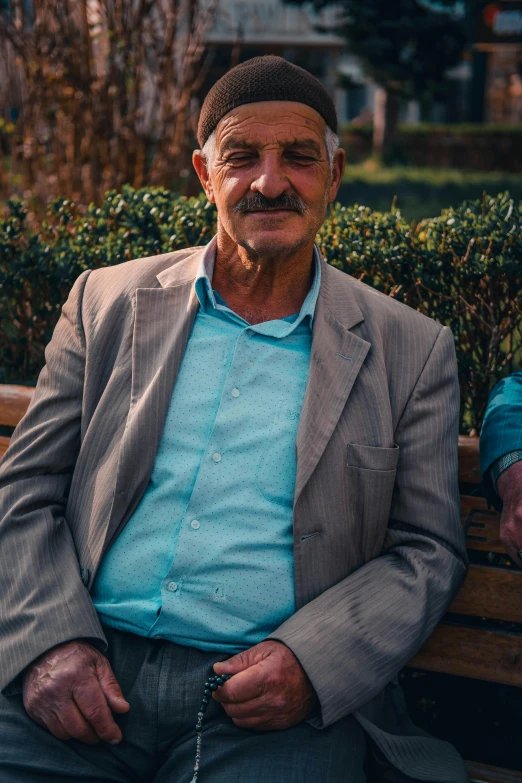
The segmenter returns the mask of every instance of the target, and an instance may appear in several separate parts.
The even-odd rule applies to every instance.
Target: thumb
[[[235,674],[257,664],[266,657],[266,651],[260,650],[260,644],[241,652],[222,662],[218,662],[214,664],[213,669],[216,674]]]
[[[96,668],[100,685],[109,705],[110,709],[114,712],[119,713],[127,712],[131,707],[124,697],[119,684],[106,657],[100,656],[97,662]]]

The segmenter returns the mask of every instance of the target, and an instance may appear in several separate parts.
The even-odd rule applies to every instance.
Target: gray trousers
[[[196,748],[195,725],[204,682],[216,661],[226,659],[226,655],[202,651],[164,641],[149,639],[106,628],[109,644],[108,657],[131,708],[127,714],[116,718],[123,734],[123,741],[115,747],[103,742],[89,746],[75,740],[61,741],[33,722],[24,711],[21,694],[0,697],[0,783],[179,783],[191,783]],[[203,721],[202,758],[197,783],[364,783],[365,735],[353,717],[348,717],[323,730],[316,729],[304,722],[283,731],[257,732],[236,727],[218,703],[212,699]]]

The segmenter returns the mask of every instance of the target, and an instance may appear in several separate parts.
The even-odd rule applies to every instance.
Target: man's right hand
[[[503,508],[500,523],[500,538],[501,542],[513,560],[517,565],[522,566],[522,561],[518,554],[522,549],[522,461],[517,461],[501,473],[497,481],[497,491],[503,502]]]
[[[130,706],[124,697],[107,658],[87,642],[74,641],[56,646],[42,655],[25,670],[23,681],[23,702],[28,715],[37,723],[46,728],[56,737],[62,740],[74,738],[89,744],[95,744],[101,739],[115,745],[122,740],[122,733],[114,720],[112,713],[126,713]]]

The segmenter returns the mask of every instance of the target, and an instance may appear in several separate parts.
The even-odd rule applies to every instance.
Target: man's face
[[[344,152],[338,151],[332,172],[327,156],[324,121],[316,111],[302,103],[272,101],[243,105],[229,112],[216,127],[216,157],[207,167],[198,150],[194,155],[194,164],[209,200],[216,203],[220,228],[232,241],[260,258],[293,252],[312,241],[325,218],[327,204],[334,200],[344,168]]]

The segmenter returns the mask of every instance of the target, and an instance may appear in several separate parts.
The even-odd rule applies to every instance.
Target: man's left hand
[[[222,704],[226,712],[238,727],[256,730],[278,730],[287,728],[304,720],[318,704],[318,699],[309,679],[297,659],[288,647],[281,642],[273,640],[267,640],[222,662],[216,663],[213,668],[216,674],[232,674],[236,675],[213,693],[213,697]]]

